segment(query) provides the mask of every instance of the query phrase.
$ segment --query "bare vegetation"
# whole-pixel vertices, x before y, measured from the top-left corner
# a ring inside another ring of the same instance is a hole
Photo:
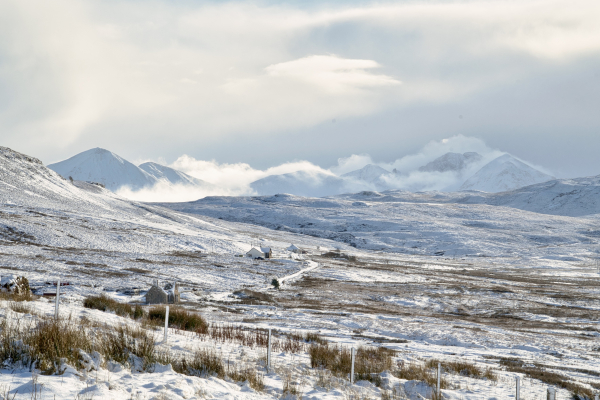
[[[83,303],[84,307],[88,308],[101,310],[106,312],[111,311],[120,316],[128,316],[135,319],[141,318],[144,314],[143,309],[140,305],[133,306],[128,304],[122,303],[110,298],[104,294],[99,295],[101,296],[90,296],[85,299]]]
[[[201,315],[187,310],[180,307],[170,307],[169,312],[169,326],[177,329],[196,332],[199,334],[203,334],[207,332],[208,324]],[[155,321],[164,324],[166,316],[166,306],[156,306],[148,310],[148,320]]]
[[[366,380],[371,382],[378,386],[381,386],[381,373],[387,370],[391,370],[393,366],[392,357],[396,355],[394,351],[383,347],[360,347],[356,350],[355,367],[355,380]],[[316,344],[310,346],[309,351],[310,359],[312,368],[323,368],[331,371],[334,376],[341,377],[349,377],[351,370],[351,353],[350,349],[328,345],[320,345]]]
[[[497,375],[496,375],[490,367],[483,369],[474,364],[467,361],[458,360],[450,361],[440,361],[436,359],[431,359],[426,363],[426,367],[431,368],[437,368],[439,362],[440,363],[443,371],[446,372],[477,379],[487,379],[493,381],[498,381]]]
[[[227,377],[235,381],[242,382],[247,382],[254,389],[260,391],[264,390],[264,380],[263,375],[258,372],[255,367],[250,365],[234,366],[229,363],[224,361],[222,356],[211,349],[200,349],[194,353],[193,357],[170,358],[167,354],[162,354],[162,358],[159,357],[163,364],[170,363],[175,371],[184,374],[194,376],[215,376],[223,379]]]
[[[521,373],[533,379],[539,380],[547,384],[568,390],[572,393],[573,399],[578,400],[593,399],[593,391],[570,380],[570,378],[564,375],[554,372],[545,370],[543,367],[535,364],[531,365],[527,365],[521,360],[514,358],[504,358],[500,360],[500,364],[505,366],[509,372],[514,372]]]

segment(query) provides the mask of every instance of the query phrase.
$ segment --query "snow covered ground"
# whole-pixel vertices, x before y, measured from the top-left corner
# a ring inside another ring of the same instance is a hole
[[[530,366],[558,374],[588,389],[600,388],[600,291],[596,261],[598,219],[588,211],[574,216],[544,214],[491,204],[500,198],[477,194],[362,193],[319,199],[279,196],[251,198],[209,198],[193,203],[170,204],[170,208],[125,200],[98,186],[65,180],[36,160],[3,148],[0,152],[0,275],[24,274],[39,293],[54,291],[51,281],[69,282],[61,299],[62,315],[115,325],[134,323],[130,319],[81,307],[84,297],[101,292],[121,301],[139,301],[153,279],[181,282],[183,306],[201,313],[212,324],[230,323],[251,328],[275,328],[279,334],[312,331],[341,346],[381,345],[397,351],[394,363],[420,363],[434,358],[443,361],[466,360],[483,367],[491,367],[498,377],[497,382],[446,373],[451,386],[443,392],[447,399],[514,399],[514,377],[523,377],[522,399],[544,399],[548,384],[508,370],[502,358],[515,358]],[[304,399],[380,399],[383,388],[402,387],[411,399],[431,396],[431,387],[384,374],[382,389],[364,381],[352,386],[345,380],[329,379],[327,384],[310,365],[308,353],[274,353],[275,370],[265,374],[265,391],[257,392],[244,383],[229,382],[215,377],[191,377],[176,373],[168,366],[157,366],[153,372],[136,372],[110,363],[87,372],[70,367],[63,375],[41,376],[6,365],[0,371],[0,395],[30,400],[33,384],[42,385],[42,399],[169,399],[196,398],[263,399],[281,398],[285,374],[292,374],[300,384]],[[207,345],[235,363],[259,363],[265,349],[200,340],[191,333],[171,330],[168,343],[163,345],[160,331],[155,332],[157,345],[179,355]],[[254,261],[240,256],[258,242],[272,247],[275,254],[272,260]],[[53,300],[42,297],[31,305],[35,314],[53,314]],[[2,302],[0,320],[35,319],[32,315],[14,313],[7,302]],[[262,301],[245,298],[238,292],[244,288],[266,295]],[[268,286],[273,276],[283,281],[280,291]],[[298,254],[284,251],[292,242],[306,253]],[[571,214],[577,202],[565,202]],[[559,398],[568,398],[568,392],[561,388]],[[554,188],[541,183],[540,192]],[[515,192],[513,200],[526,195]],[[143,292],[127,292],[136,287]],[[596,190],[592,183],[585,190]]]

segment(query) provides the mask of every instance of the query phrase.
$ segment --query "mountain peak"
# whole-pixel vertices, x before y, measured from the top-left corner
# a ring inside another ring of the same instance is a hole
[[[425,165],[419,168],[419,171],[424,172],[438,172],[457,171],[461,171],[469,164],[480,161],[482,159],[481,155],[475,152],[466,152],[462,154],[452,152],[448,152]]]
[[[486,192],[500,192],[512,190],[522,187],[540,183],[548,181],[554,178],[528,165],[509,154],[504,154],[491,161],[483,167],[473,176],[463,183],[459,190],[474,190]]]

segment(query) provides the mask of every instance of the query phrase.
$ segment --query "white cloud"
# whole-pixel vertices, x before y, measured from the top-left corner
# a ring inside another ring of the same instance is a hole
[[[338,158],[338,165],[332,167],[331,170],[337,174],[342,175],[349,172],[360,169],[369,164],[373,164],[373,161],[370,155],[366,154],[362,154],[358,155],[354,154],[348,157]]]
[[[311,84],[330,93],[348,94],[353,91],[400,84],[399,80],[383,75],[377,75],[367,72],[368,69],[379,68],[379,64],[371,60],[365,60],[345,59],[331,55],[324,56],[315,55],[292,61],[271,65],[266,68],[267,73],[274,77],[291,78]]]
[[[159,0],[154,2],[42,1],[7,0],[0,3],[0,133],[3,143],[44,158],[56,158],[60,148],[64,155],[89,147],[140,146],[147,152],[159,138],[169,137],[170,154],[190,153],[188,147],[218,142],[231,143],[233,137],[253,136],[262,139],[278,135],[284,142],[287,132],[314,126],[336,118],[357,118],[390,109],[425,103],[451,103],[486,90],[540,75],[540,65],[570,64],[600,53],[600,5],[597,0],[452,1],[375,3],[362,5],[332,4],[325,6],[270,6],[239,2],[206,2],[182,4]]]
[[[119,190],[118,194],[134,200],[160,202],[183,201],[191,201],[207,196],[243,196],[256,194],[249,184],[255,181],[273,175],[280,175],[300,171],[304,172],[293,179],[295,187],[289,188],[285,180],[275,183],[271,182],[267,186],[280,184],[284,185],[283,191],[295,190],[306,196],[321,196],[327,194],[368,190],[382,190],[381,184],[385,184],[387,188],[414,191],[456,191],[466,179],[474,174],[484,165],[505,153],[489,147],[480,139],[458,135],[441,140],[428,142],[418,153],[403,157],[391,163],[375,163],[369,154],[354,155],[338,159],[338,164],[328,170],[307,161],[301,161],[286,163],[263,170],[254,169],[249,164],[241,163],[230,164],[213,161],[198,160],[187,155],[181,156],[169,166],[209,183],[208,187],[200,188],[182,185],[172,185],[162,182],[153,187],[135,191],[125,188]],[[418,168],[449,152],[459,153],[476,152],[482,156],[481,160],[468,165],[464,171],[422,172]],[[398,172],[383,178],[383,182],[367,182],[348,178],[342,182],[337,179],[328,181],[329,177],[338,177],[348,172],[362,168],[368,164],[376,164],[390,171],[394,170]],[[328,187],[329,183],[336,187]]]

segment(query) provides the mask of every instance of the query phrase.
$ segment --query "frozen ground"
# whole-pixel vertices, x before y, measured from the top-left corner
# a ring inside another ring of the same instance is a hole
[[[286,196],[266,198],[213,198],[187,206],[174,205],[171,209],[124,200],[97,186],[63,179],[34,160],[3,149],[0,159],[0,274],[24,274],[41,293],[55,290],[47,283],[59,279],[69,282],[61,299],[64,316],[83,317],[115,325],[132,321],[105,312],[83,309],[80,302],[89,294],[103,292],[122,301],[140,301],[142,294],[126,294],[129,288],[147,289],[151,279],[182,281],[184,306],[201,313],[210,323],[236,323],[249,327],[272,327],[281,332],[319,332],[330,341],[346,346],[369,344],[398,350],[397,362],[415,362],[429,359],[466,360],[495,369],[498,382],[448,375],[453,387],[443,393],[447,399],[514,399],[514,372],[507,371],[500,358],[513,358],[561,374],[589,388],[600,387],[600,291],[595,257],[598,237],[596,217],[554,216],[486,204],[460,204],[455,201],[408,201],[399,193],[385,201],[377,195],[361,194],[325,199],[308,199]],[[319,387],[317,372],[309,368],[307,354],[276,353],[274,359],[277,368],[265,377],[266,391],[256,393],[246,385],[210,378],[186,377],[161,366],[152,373],[140,373],[108,365],[87,373],[73,369],[60,376],[34,376],[43,387],[43,398],[147,399],[216,398],[244,399],[281,397],[284,369],[290,369],[303,383],[304,399],[381,398],[381,390],[364,381],[352,387],[341,381],[328,388]],[[215,347],[234,362],[243,363],[262,357],[261,351],[234,344],[202,342],[190,335],[172,331],[166,350],[189,353],[199,346]],[[0,387],[17,393],[16,399],[31,399],[32,372],[5,368],[0,371]],[[255,262],[239,256],[257,242],[274,247],[275,259]],[[431,389],[385,375],[384,385],[400,384],[413,399],[431,395]],[[525,379],[521,398],[543,399],[548,385],[537,380]],[[39,313],[52,314],[52,301],[42,297],[31,306]],[[250,299],[233,292],[246,288],[265,294],[263,299]],[[2,302],[2,317],[10,320],[34,318],[14,313]],[[279,292],[268,287],[271,277],[285,278]],[[304,255],[291,254],[283,250],[292,243],[307,251]],[[559,399],[569,395],[561,389]]]

